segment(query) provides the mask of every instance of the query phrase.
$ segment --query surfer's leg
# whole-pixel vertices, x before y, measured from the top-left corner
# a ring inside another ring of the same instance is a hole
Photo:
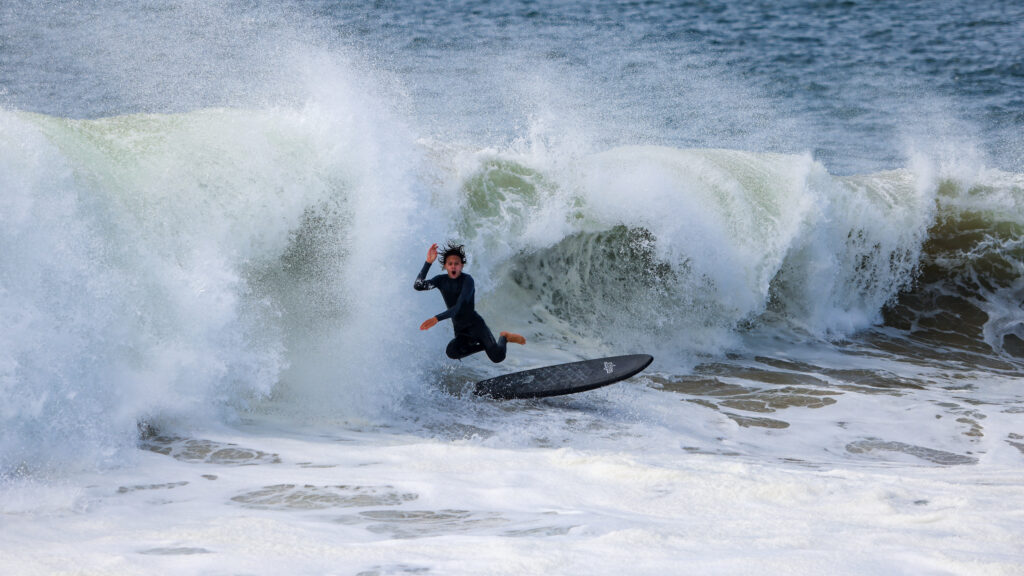
[[[500,336],[496,341],[491,332],[484,322],[480,321],[474,328],[474,335],[482,345],[489,359],[495,363],[500,363],[506,358],[506,346],[507,340],[505,336]]]
[[[446,349],[446,353],[449,358],[456,359],[460,359],[476,353],[486,349],[484,345],[476,339],[468,335],[462,334],[456,334],[455,338],[450,341]]]

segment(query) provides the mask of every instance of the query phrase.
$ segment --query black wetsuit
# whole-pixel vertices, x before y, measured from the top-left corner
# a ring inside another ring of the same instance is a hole
[[[462,272],[456,279],[452,279],[446,274],[438,275],[428,280],[424,278],[432,265],[426,261],[414,283],[415,290],[423,291],[435,288],[439,290],[448,309],[435,317],[440,321],[451,318],[456,337],[448,343],[446,353],[450,358],[459,359],[484,350],[491,361],[497,363],[503,361],[506,355],[506,339],[503,335],[496,340],[481,316],[475,312],[475,286],[472,277]]]

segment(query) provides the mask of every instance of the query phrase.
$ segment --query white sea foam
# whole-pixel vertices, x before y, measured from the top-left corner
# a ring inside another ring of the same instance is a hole
[[[211,573],[405,573],[427,571],[454,574],[617,573],[627,566],[637,574],[670,574],[681,569],[726,574],[759,570],[840,573],[1012,573],[1019,568],[1019,517],[1004,503],[1015,498],[1020,485],[1012,469],[989,465],[957,469],[911,466],[807,468],[685,452],[678,448],[679,432],[646,425],[630,425],[612,437],[598,430],[574,431],[572,420],[587,401],[571,409],[550,407],[509,417],[539,424],[561,418],[565,445],[527,447],[470,438],[453,440],[392,431],[386,434],[347,430],[321,435],[279,431],[266,422],[231,433],[207,431],[216,448],[232,445],[279,456],[280,463],[221,460],[141,454],[136,468],[80,478],[89,488],[23,487],[4,492],[4,566],[21,574],[45,574],[70,568],[154,574],[169,570]],[[708,422],[696,406],[676,414]],[[33,502],[27,510],[12,502],[20,497]]]

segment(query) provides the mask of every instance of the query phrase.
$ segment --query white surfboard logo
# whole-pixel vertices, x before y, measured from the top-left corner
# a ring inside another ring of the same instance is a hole
[[[608,374],[612,374],[614,370],[615,364],[611,362],[604,362],[604,371]]]

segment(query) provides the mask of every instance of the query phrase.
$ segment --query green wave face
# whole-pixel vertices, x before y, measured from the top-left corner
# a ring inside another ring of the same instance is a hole
[[[938,347],[950,346],[982,354],[994,352],[1020,357],[1024,355],[1024,330],[1020,318],[1021,304],[1024,300],[1024,224],[1020,200],[1024,195],[1024,179],[1010,174],[993,174],[990,183],[970,185],[951,180],[941,182],[936,218],[923,245],[919,272],[912,287],[902,293],[885,311],[886,324],[912,333],[917,338]]]

